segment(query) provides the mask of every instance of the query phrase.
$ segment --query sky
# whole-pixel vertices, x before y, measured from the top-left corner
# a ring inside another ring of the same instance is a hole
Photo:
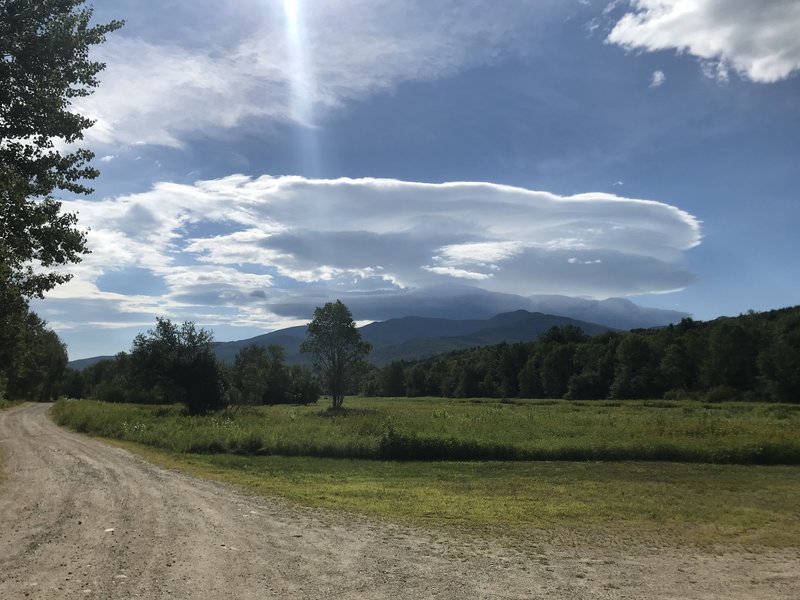
[[[135,334],[153,327],[157,315],[212,328],[218,340],[240,339],[310,320],[311,316],[287,309],[299,297],[340,298],[457,283],[516,295],[559,294],[592,298],[627,297],[641,305],[683,311],[701,319],[800,304],[800,36],[800,2],[793,0],[341,0],[171,0],[157,5],[145,0],[94,0],[95,22],[124,18],[127,25],[94,50],[93,57],[108,64],[93,95],[75,100],[73,109],[96,120],[81,145],[94,150],[101,174],[90,197],[61,196],[65,211],[77,212],[92,252],[69,270],[75,277],[32,306],[66,341],[71,359],[127,351]]]

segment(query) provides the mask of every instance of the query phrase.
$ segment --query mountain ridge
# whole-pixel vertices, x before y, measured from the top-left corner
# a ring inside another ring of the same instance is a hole
[[[687,313],[673,310],[644,307],[624,298],[609,298],[601,300],[560,295],[540,294],[525,296],[493,291],[460,283],[448,283],[412,289],[387,292],[346,293],[338,296],[323,295],[269,303],[270,310],[284,317],[302,318],[313,313],[315,307],[338,298],[347,305],[357,320],[382,321],[410,316],[444,318],[460,320],[487,319],[499,314],[522,310],[567,317],[600,324],[622,330],[669,325],[691,315]]]
[[[392,353],[386,348],[393,347],[400,358],[432,356],[432,351],[426,349],[422,339],[437,340],[428,344],[441,352],[489,342],[479,339],[455,339],[473,335],[491,319],[524,311],[529,314],[540,314],[560,317],[610,329],[623,330],[664,326],[678,322],[689,315],[682,312],[644,307],[622,298],[600,300],[554,295],[521,296],[489,291],[473,286],[453,283],[388,293],[347,294],[342,298],[356,319],[374,321],[362,328],[362,333],[376,348],[373,354],[381,360],[388,360]],[[309,358],[300,355],[299,346],[305,335],[306,326],[296,326],[259,335],[252,338],[217,343],[215,348],[222,361],[231,362],[240,349],[253,343],[264,345],[274,343],[283,346],[290,362],[307,362]],[[292,304],[270,306],[284,316],[308,315],[327,299],[321,297],[301,299]],[[82,369],[107,357],[95,357],[70,361],[70,366]],[[515,340],[513,324],[506,334],[507,341]],[[483,338],[496,343],[503,340],[494,334]],[[388,322],[396,323],[392,326],[382,325]]]
[[[363,338],[373,344],[373,350],[368,359],[378,366],[397,360],[418,360],[446,352],[505,342],[519,342],[532,341],[552,327],[570,325],[579,327],[588,334],[594,335],[614,329],[603,325],[554,315],[517,310],[496,315],[488,319],[472,319],[466,320],[411,316],[368,324],[359,328]],[[306,336],[306,326],[296,326],[271,332],[250,338],[225,342],[215,342],[213,348],[218,359],[231,364],[240,350],[251,345],[264,346],[275,344],[284,348],[287,362],[291,364],[309,364],[310,357],[300,352],[300,345]],[[69,366],[81,370],[109,357],[97,357],[69,362]]]

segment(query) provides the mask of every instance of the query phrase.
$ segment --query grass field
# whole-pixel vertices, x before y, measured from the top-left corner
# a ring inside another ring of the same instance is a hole
[[[52,410],[56,422],[85,433],[145,444],[178,453],[262,455],[409,460],[579,460],[609,461],[632,460],[735,464],[800,464],[800,405],[645,401],[611,402],[461,400],[434,398],[409,399],[403,398],[377,399],[347,398],[344,411],[332,413],[319,406],[275,406],[251,408],[236,408],[207,416],[186,417],[178,406],[137,406],[84,401],[60,401]]]
[[[703,546],[800,547],[800,466],[756,466],[667,463],[606,462],[388,461],[271,456],[203,455],[170,453],[139,444],[116,442],[161,466],[180,469],[194,475],[239,485],[257,494],[281,496],[304,505],[375,516],[402,523],[456,529],[514,538],[524,543],[535,541],[553,531],[591,542],[619,544],[637,543]]]
[[[671,544],[800,547],[800,406],[761,404],[706,404],[683,402],[517,402],[347,398],[347,411],[333,415],[321,407],[279,406],[235,409],[203,417],[186,417],[178,407],[118,405],[86,401],[60,401],[51,411],[56,421],[77,430],[109,438],[159,464],[238,485],[257,493],[282,496],[306,505],[373,515],[401,522],[473,529],[534,540],[543,531],[573,531],[581,540],[587,536],[617,540],[632,539]],[[499,447],[513,459],[529,457],[558,458],[544,461],[496,460]],[[783,461],[787,465],[719,464]],[[431,460],[460,454],[471,460]],[[661,456],[684,462],[653,462]]]

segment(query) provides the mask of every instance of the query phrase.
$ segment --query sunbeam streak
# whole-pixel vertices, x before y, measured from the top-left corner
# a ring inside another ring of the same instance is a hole
[[[309,44],[303,19],[301,0],[283,0],[283,7],[287,45],[289,55],[291,107],[292,118],[301,125],[298,137],[298,146],[300,154],[300,163],[306,175],[315,176],[321,175],[319,144],[315,130],[314,113],[314,103],[316,92],[313,71],[308,55]]]

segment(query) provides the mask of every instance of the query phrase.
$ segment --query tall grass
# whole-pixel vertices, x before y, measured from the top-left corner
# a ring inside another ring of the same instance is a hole
[[[108,404],[88,401],[59,401],[52,410],[56,422],[86,433],[142,443],[180,453],[214,453],[412,460],[638,460],[754,464],[800,464],[800,406],[756,403],[648,402],[644,401],[614,402],[455,400],[436,398],[410,399],[375,399],[349,398],[343,411],[331,412],[315,407],[279,406],[229,409],[209,416],[185,416],[179,407]]]
[[[0,397],[0,410],[5,410],[11,408],[20,404],[20,402],[12,401],[8,400],[4,398]]]

